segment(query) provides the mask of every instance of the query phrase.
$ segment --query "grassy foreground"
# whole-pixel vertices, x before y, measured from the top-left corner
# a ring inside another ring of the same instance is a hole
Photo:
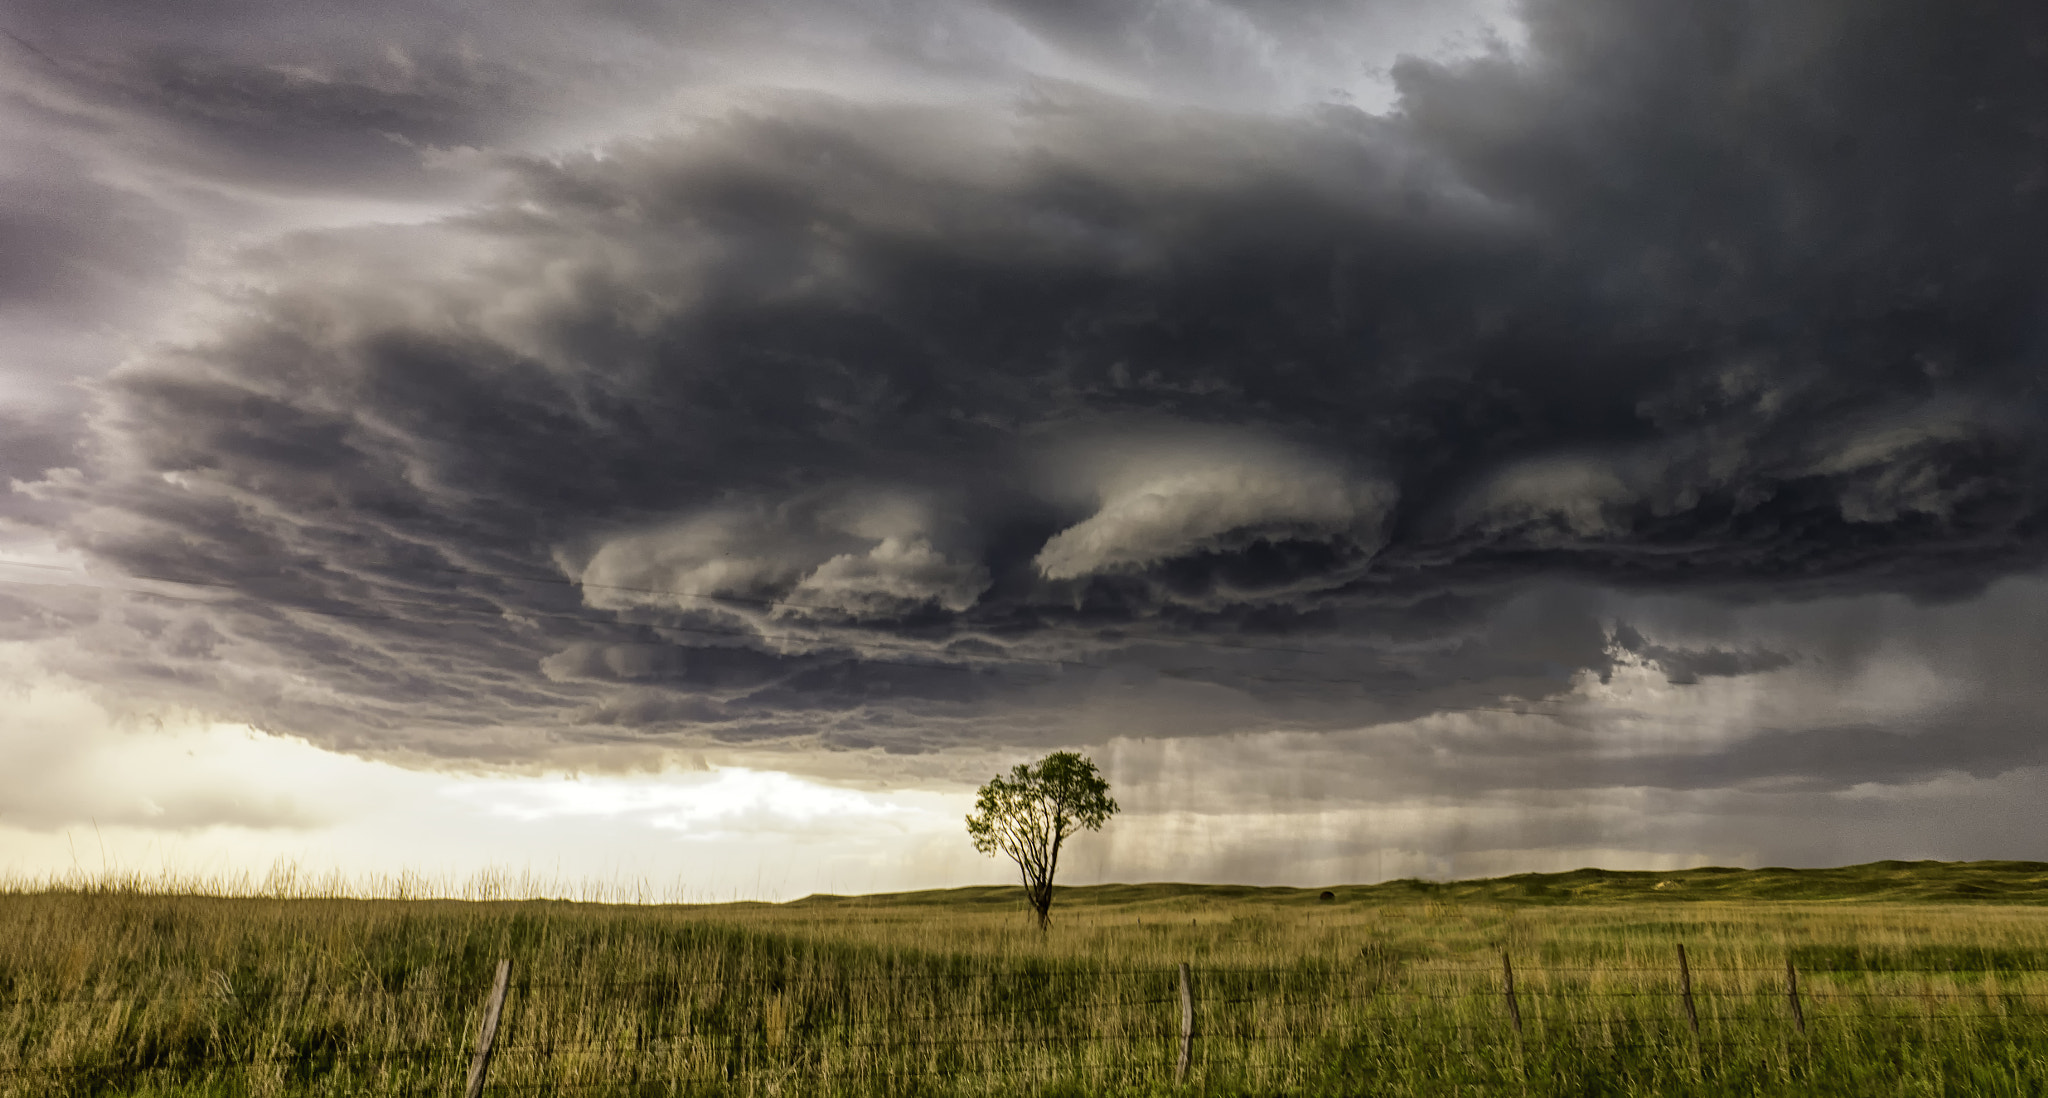
[[[1444,885],[1409,882],[1336,889],[1331,903],[1312,890],[1166,885],[1061,889],[1050,934],[1036,932],[1015,888],[816,898],[781,905],[625,906],[538,901],[209,898],[90,886],[0,893],[0,1095],[459,1095],[496,960],[510,957],[513,975],[487,1094],[1472,1094],[2048,1095],[2048,863],[1882,863],[1838,870],[1556,874]],[[1191,964],[1197,1030],[1186,1084],[1177,1082],[1180,962]],[[1685,1010],[1675,947],[1686,946],[1697,1033]],[[1502,953],[1514,962],[1519,1033],[1504,992]],[[1800,1030],[1787,995],[1786,959],[1798,967]]]

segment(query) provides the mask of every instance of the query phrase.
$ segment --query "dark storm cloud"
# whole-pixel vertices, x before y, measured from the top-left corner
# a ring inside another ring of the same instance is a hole
[[[139,271],[160,270],[177,246],[176,235],[146,199],[93,180],[74,157],[57,148],[32,146],[0,176],[0,256],[0,311],[103,306],[108,298],[131,290]]]
[[[1673,683],[1694,684],[1704,677],[1749,675],[1776,670],[1794,663],[1793,657],[1766,649],[1753,651],[1719,648],[1693,649],[1669,647],[1648,642],[1632,625],[1622,622],[1616,625],[1612,637],[1613,643],[1621,649],[1635,653],[1659,665]]]
[[[493,148],[582,105],[575,101],[605,85],[593,60],[573,61],[565,47],[592,43],[539,35],[534,12],[513,4],[491,23],[466,19],[461,5],[351,4],[310,12],[261,3],[226,2],[182,6],[175,15],[161,9],[121,4],[88,6],[31,2],[12,6],[2,26],[16,71],[11,106],[53,127],[73,131],[107,151],[120,148],[157,170],[172,169],[242,185],[307,188],[360,195],[400,193],[434,184],[426,152]],[[616,74],[633,66],[624,52],[610,49]]]
[[[97,358],[109,366],[110,332],[172,267],[183,249],[182,230],[148,197],[97,178],[89,164],[55,140],[7,140],[10,157],[0,171],[0,360],[0,519],[38,510],[7,487],[12,480],[35,481],[51,468],[75,463],[75,449],[84,424],[85,391],[75,383],[78,364]]]
[[[1217,103],[1287,99],[1307,91],[1313,101],[1349,101],[1361,77],[1380,77],[1396,55],[1471,50],[1499,43],[1488,23],[1508,13],[1509,4],[1445,2],[1441,0],[1383,0],[1377,3],[1348,3],[1341,0],[1132,4],[1103,0],[997,0],[993,7],[1039,37],[1157,95],[1188,102]]]
[[[1011,109],[873,107],[817,96],[761,95],[725,116],[588,155],[512,158],[515,184],[498,202],[435,224],[295,236],[248,261],[259,294],[208,338],[163,351],[111,379],[87,471],[37,489],[80,510],[68,536],[114,574],[200,583],[207,600],[178,609],[211,632],[106,628],[118,667],[234,699],[253,718],[349,744],[512,756],[562,742],[677,734],[923,750],[965,743],[1032,745],[1098,735],[1336,727],[1551,697],[1633,655],[1684,681],[1781,671],[1797,652],[1648,641],[1612,632],[1587,584],[1747,601],[1893,591],[1949,597],[2042,560],[2044,357],[2048,352],[2048,20],[2034,4],[1549,2],[1528,5],[1526,50],[1395,68],[1400,109],[1259,115],[1173,109],[1050,83]],[[501,94],[430,65],[372,96],[357,69],[313,87],[211,61],[149,70],[162,110],[219,133],[285,111],[294,142],[387,131],[435,142],[469,140],[458,104]]]
[[[16,413],[0,412],[0,478],[11,480],[36,480],[48,469],[69,464],[74,458],[72,448],[76,432],[76,426]]]

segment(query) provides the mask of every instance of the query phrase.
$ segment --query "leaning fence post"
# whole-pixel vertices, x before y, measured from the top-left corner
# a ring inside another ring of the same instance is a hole
[[[1690,1027],[1695,1038],[1699,1036],[1699,1025],[1693,997],[1688,964],[1684,945],[1680,943],[1677,947],[1680,981],[1680,992]]]
[[[1522,1021],[1516,997],[1513,968],[1507,951],[1503,951],[1504,996],[1511,1023],[1517,1037],[1522,1036]]]
[[[1194,1035],[1194,1014],[1190,966],[1186,961],[1179,964],[1179,983],[1181,1014],[1181,1041],[1176,1076],[1178,1082],[1185,1082],[1191,1061],[1192,1043]]]
[[[497,966],[494,983],[488,999],[479,1032],[477,1045],[467,1078],[466,1098],[479,1098],[484,1085],[509,979],[509,959],[501,959]]]
[[[1803,1036],[1805,1031],[1803,1012],[1798,993],[1798,980],[1796,968],[1789,953],[1786,960],[1787,996],[1796,1031]]]

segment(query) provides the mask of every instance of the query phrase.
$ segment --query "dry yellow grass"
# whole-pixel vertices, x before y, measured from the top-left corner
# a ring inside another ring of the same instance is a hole
[[[2039,1094],[2048,1075],[2048,909],[2023,905],[1723,900],[1531,903],[1430,886],[1347,889],[1335,904],[1296,890],[1119,887],[1066,893],[1044,935],[1011,889],[776,905],[642,906],[523,900],[347,899],[307,895],[319,882],[272,888],[286,897],[174,895],[134,880],[18,888],[0,899],[0,1094],[455,1094],[497,958],[512,958],[514,978],[491,1080],[502,1093],[647,1094],[1156,1093],[1175,1090],[1179,962],[1193,965],[1199,1029],[1189,1087],[1201,1092],[1430,1094],[1501,1088],[1544,1094],[1668,1093]],[[1687,947],[1701,1032],[1694,1038],[1678,996],[1677,943]],[[1787,956],[1799,961],[1807,1031],[1796,1032],[1784,991]],[[1501,953],[1514,958],[1523,1031],[1515,1036],[1502,994]]]

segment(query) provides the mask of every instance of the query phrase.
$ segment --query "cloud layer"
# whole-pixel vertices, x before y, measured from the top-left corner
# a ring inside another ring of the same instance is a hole
[[[9,29],[35,66],[12,82],[18,128],[45,136],[99,119],[94,159],[5,182],[51,216],[6,220],[0,308],[105,310],[133,295],[112,256],[175,267],[180,234],[115,229],[269,209],[278,232],[212,260],[214,294],[93,384],[93,411],[23,412],[0,471],[20,481],[4,533],[73,551],[107,592],[9,593],[15,630],[46,637],[49,666],[346,749],[446,760],[532,760],[601,747],[797,744],[915,755],[1147,737],[1323,732],[1506,709],[1566,722],[1501,772],[1560,789],[1588,775],[1594,689],[1640,671],[1678,689],[1764,684],[1815,698],[1834,636],[1829,625],[1758,638],[1711,624],[1746,607],[1908,605],[1919,615],[2040,567],[2047,542],[2048,20],[2037,4],[1819,0],[1763,5],[1530,0],[1458,46],[1420,5],[946,5],[926,37],[793,5],[675,17],[623,6],[552,36],[542,15],[514,5],[489,33],[442,35],[395,11],[390,42],[319,20],[215,4],[187,29],[28,4]],[[1661,747],[1615,748],[1611,783],[1898,780],[2035,765],[2010,715],[1928,742],[1931,717],[1905,702],[1863,724],[1756,717],[1685,767]],[[1415,779],[1485,793],[1506,729],[1472,731],[1462,771]],[[412,213],[336,228],[305,214],[311,196]],[[824,77],[733,83],[721,56]],[[1372,57],[1386,80],[1339,84]],[[1396,61],[1371,39],[1417,43]]]

